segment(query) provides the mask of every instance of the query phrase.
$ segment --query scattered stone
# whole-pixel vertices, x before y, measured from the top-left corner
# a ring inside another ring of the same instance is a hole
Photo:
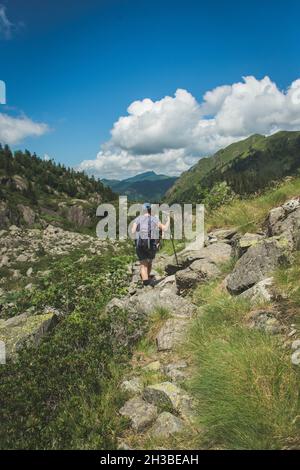
[[[300,364],[300,349],[297,350],[292,354],[291,359],[292,364],[295,365],[299,366]]]
[[[183,393],[181,389],[174,384],[170,382],[164,382],[162,383],[148,386],[144,389],[143,396],[146,401],[152,404],[154,404],[160,408],[165,408],[175,410],[179,410],[181,398]]]
[[[3,266],[8,266],[9,264],[9,257],[6,255],[5,255],[1,257],[0,264],[0,268],[5,267]]]
[[[293,329],[289,332],[288,337],[290,337],[294,336],[297,332],[297,330],[295,329]]]
[[[156,372],[160,371],[161,367],[160,361],[153,361],[142,368],[142,370],[154,372]]]
[[[32,276],[33,272],[33,268],[31,266],[26,272],[27,277],[28,277]]]
[[[248,326],[251,328],[263,331],[269,334],[277,334],[283,331],[285,329],[276,318],[272,312],[264,310],[259,310],[251,314],[250,319]]]
[[[167,375],[172,381],[173,382],[184,380],[186,377],[186,373],[187,363],[184,361],[180,361],[176,363],[171,363],[165,366],[164,369],[165,375]]]
[[[156,342],[158,351],[165,351],[174,349],[177,346],[184,340],[186,332],[188,325],[188,320],[181,318],[169,318],[165,323],[159,332],[156,338]]]
[[[298,340],[293,341],[291,346],[292,350],[295,350],[300,349],[300,339],[296,339]]]
[[[32,283],[30,283],[25,286],[25,290],[30,290],[28,291],[33,290],[34,286]]]
[[[125,417],[129,418],[132,428],[136,431],[142,431],[148,426],[152,424],[155,420],[157,416],[157,408],[155,405],[145,402],[142,398],[138,397],[134,397],[126,402],[120,410],[120,414]]]
[[[16,259],[17,262],[27,262],[28,260],[28,256],[24,254],[20,254]]]
[[[184,431],[185,427],[185,424],[183,420],[179,418],[168,412],[164,412],[159,415],[157,419],[149,431],[150,435],[155,438],[159,438],[164,439],[170,436]]]
[[[121,390],[122,390],[129,393],[133,395],[138,394],[140,394],[143,390],[143,384],[140,378],[138,377],[134,377],[134,378],[127,380],[123,381],[121,385]]]
[[[238,260],[232,272],[227,279],[227,288],[231,294],[239,294],[253,286],[253,285],[267,277],[277,266],[288,262],[289,258],[289,254],[285,246],[281,244],[278,240],[272,239],[267,239],[249,248],[245,254]]]

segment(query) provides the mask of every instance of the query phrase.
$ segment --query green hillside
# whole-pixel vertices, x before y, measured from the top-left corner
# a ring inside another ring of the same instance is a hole
[[[98,203],[114,200],[116,196],[110,188],[106,187],[99,181],[81,172],[77,172],[60,164],[56,164],[52,161],[46,161],[27,151],[23,152],[17,151],[13,153],[8,146],[2,147],[0,144],[0,229],[7,227],[12,224],[35,227],[39,227],[49,223],[71,229],[89,228],[95,225],[93,220]]]
[[[277,180],[285,176],[297,174],[300,166],[300,132],[281,131],[268,137],[256,134],[242,141],[233,144],[219,151],[211,157],[201,159],[196,165],[182,175],[166,195],[169,202],[201,202],[212,187],[217,183],[224,182],[236,193],[241,195],[254,193],[268,186],[272,181]]]

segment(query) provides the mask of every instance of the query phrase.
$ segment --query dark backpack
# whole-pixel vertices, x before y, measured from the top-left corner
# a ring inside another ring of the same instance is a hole
[[[151,238],[151,216],[149,216],[148,225],[148,234],[147,238],[142,238],[139,234],[139,236],[136,242],[138,248],[144,251],[151,251],[156,250],[157,246],[157,240]],[[138,224],[137,229],[138,232],[140,232],[140,224]]]

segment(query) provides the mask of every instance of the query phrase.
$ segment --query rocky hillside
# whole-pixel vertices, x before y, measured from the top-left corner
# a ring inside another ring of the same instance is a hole
[[[281,131],[267,138],[261,135],[254,135],[245,140],[233,144],[219,151],[213,156],[199,160],[197,164],[188,171],[182,174],[175,184],[167,193],[168,202],[202,202],[215,185],[225,182],[230,189],[236,194],[243,195],[253,193],[263,189],[271,183],[284,177],[298,174],[300,166],[300,132]]]
[[[40,228],[45,227],[49,223],[72,230],[88,229],[95,226],[95,213],[97,205],[101,202],[112,201],[116,196],[109,188],[104,187],[102,183],[81,173],[76,172],[52,161],[46,161],[27,151],[23,152],[17,151],[13,154],[8,146],[0,147],[0,229],[14,225]]]

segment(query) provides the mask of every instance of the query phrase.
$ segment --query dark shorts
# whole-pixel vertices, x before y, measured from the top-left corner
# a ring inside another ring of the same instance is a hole
[[[142,261],[152,260],[155,258],[156,252],[156,246],[155,248],[147,249],[141,248],[143,247],[136,246],[136,253],[139,260]]]

